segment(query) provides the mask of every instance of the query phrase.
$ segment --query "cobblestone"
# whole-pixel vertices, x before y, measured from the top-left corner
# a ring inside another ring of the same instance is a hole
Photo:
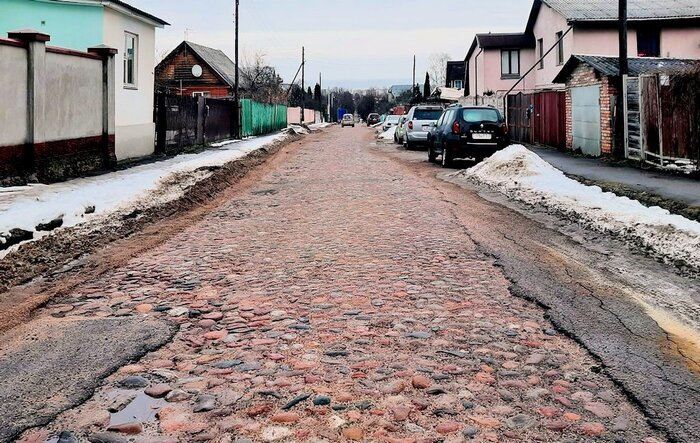
[[[290,161],[265,176],[253,189],[242,193],[168,241],[94,281],[87,282],[63,299],[44,308],[43,315],[59,312],[67,318],[121,315],[166,318],[181,325],[173,342],[109,378],[88,402],[62,414],[44,429],[25,434],[24,443],[44,431],[56,436],[64,430],[91,441],[121,441],[121,436],[104,433],[127,423],[84,421],[107,411],[119,389],[146,390],[157,406],[141,408],[130,421],[143,425],[136,441],[213,441],[218,443],[269,441],[372,441],[389,442],[526,441],[638,441],[661,438],[604,375],[590,370],[597,363],[573,341],[553,331],[540,308],[509,293],[507,282],[491,258],[482,253],[456,223],[452,212],[470,208],[454,208],[440,199],[439,193],[389,160],[367,150],[367,131],[333,129],[309,138]]]

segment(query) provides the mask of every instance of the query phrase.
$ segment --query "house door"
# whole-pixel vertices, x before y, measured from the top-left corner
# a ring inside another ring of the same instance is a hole
[[[594,86],[576,87],[571,89],[571,104],[573,147],[574,150],[580,149],[583,154],[593,156],[601,156],[601,151],[600,88],[599,84]]]

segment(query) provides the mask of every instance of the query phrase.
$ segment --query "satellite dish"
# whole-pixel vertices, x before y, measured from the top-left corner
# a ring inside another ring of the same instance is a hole
[[[201,77],[201,76],[203,72],[202,67],[199,65],[194,65],[192,68],[192,75],[197,78]]]

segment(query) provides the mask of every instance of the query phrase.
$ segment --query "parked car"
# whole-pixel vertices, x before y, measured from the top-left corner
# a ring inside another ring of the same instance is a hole
[[[442,106],[430,105],[413,106],[407,115],[407,122],[403,140],[403,144],[407,150],[410,150],[419,144],[427,144],[427,139],[431,123],[435,124],[442,114],[443,110]]]
[[[397,115],[388,115],[382,124],[382,131],[386,131],[393,127],[397,126],[401,118],[401,116]]]
[[[380,123],[380,115],[376,113],[370,113],[367,119],[367,126],[371,126],[375,124]]]
[[[394,141],[399,144],[403,144],[407,123],[407,117],[408,116],[404,115],[400,118],[394,137]]]
[[[355,127],[355,119],[353,114],[345,114],[342,119],[341,123],[341,127],[350,126]]]
[[[455,158],[473,158],[478,162],[504,148],[510,144],[507,126],[500,112],[495,108],[483,106],[461,106],[457,105],[446,109],[437,122],[430,125],[428,156],[430,162],[435,162],[438,156],[442,155],[442,167],[449,167]]]

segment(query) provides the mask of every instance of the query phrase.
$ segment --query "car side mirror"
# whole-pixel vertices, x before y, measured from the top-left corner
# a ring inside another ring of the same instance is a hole
[[[431,127],[436,127],[436,123],[432,122],[430,122],[429,125]]]

